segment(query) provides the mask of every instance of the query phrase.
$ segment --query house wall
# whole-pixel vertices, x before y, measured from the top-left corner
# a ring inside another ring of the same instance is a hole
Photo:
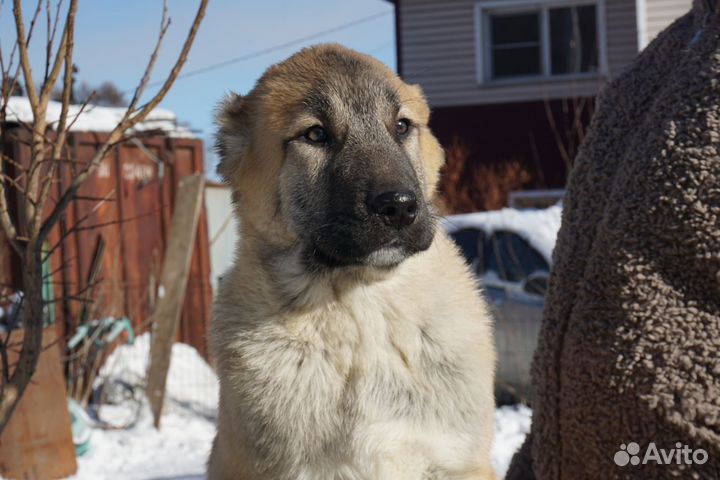
[[[475,7],[487,0],[399,0],[396,5],[399,10],[402,55],[400,69],[405,81],[421,84],[432,107],[516,102],[557,98],[595,96],[606,80],[602,77],[568,81],[548,80],[506,85],[479,84],[476,75],[476,44]],[[605,0],[607,51],[607,68],[611,77],[617,75],[637,54],[638,36],[636,26],[636,4],[628,0]]]
[[[643,47],[653,40],[656,36],[676,19],[689,11],[692,5],[692,0],[640,0],[645,8],[645,32],[643,40],[644,42]]]
[[[567,179],[568,163],[561,152],[560,143],[571,153],[577,150],[578,136],[573,134],[574,142],[568,138],[567,132],[572,132],[574,125],[587,125],[594,108],[594,98],[589,97],[582,99],[539,101],[434,108],[430,121],[430,127],[442,145],[447,148],[457,142],[469,149],[465,174],[468,180],[473,178],[472,171],[482,165],[490,165],[513,161],[519,162],[532,178],[523,188],[530,189],[551,189],[564,188]],[[461,194],[452,190],[441,192],[450,205],[455,204],[450,197]],[[466,211],[482,210],[485,206],[478,204]],[[579,119],[575,122],[574,111],[579,112]]]

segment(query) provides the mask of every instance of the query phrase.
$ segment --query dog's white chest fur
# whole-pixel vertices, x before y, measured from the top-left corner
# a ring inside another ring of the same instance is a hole
[[[239,326],[227,343],[235,358],[224,365],[223,401],[236,403],[222,409],[234,411],[233,419],[219,419],[236,423],[256,458],[273,473],[267,478],[344,479],[410,479],[479,478],[462,474],[473,471],[487,446],[487,402],[493,397],[486,379],[491,373],[487,360],[493,352],[482,353],[488,333],[483,312],[454,311],[451,294],[438,304],[437,296],[416,297],[423,293],[394,283],[382,283],[359,287],[338,300],[304,313]]]

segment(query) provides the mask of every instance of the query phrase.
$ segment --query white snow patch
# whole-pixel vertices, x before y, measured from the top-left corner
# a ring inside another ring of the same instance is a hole
[[[217,416],[218,383],[215,373],[193,347],[180,343],[174,343],[167,380],[165,402],[160,430],[154,429],[152,414],[145,398],[141,395],[137,420],[129,429],[103,429],[98,426],[93,430],[89,451],[78,459],[78,471],[73,480],[135,479],[205,479],[205,466],[215,432],[215,420]],[[98,383],[112,381],[134,386],[141,392],[145,382],[150,346],[150,334],[146,333],[136,339],[133,345],[121,345],[111,354],[101,370]],[[98,418],[113,425],[122,425],[135,416],[137,405],[127,401],[117,405],[102,405]]]
[[[505,230],[517,233],[527,241],[549,262],[551,261],[552,253],[560,226],[562,210],[561,206],[556,205],[545,209],[519,209],[505,208],[501,210],[454,215],[446,217],[442,220],[443,227],[450,233],[466,228],[474,228],[482,230],[488,235],[499,230]]]
[[[173,348],[166,395],[166,403],[159,432],[153,427],[151,412],[145,399],[141,401],[139,418],[132,427],[125,429],[104,430],[96,426],[91,437],[89,451],[78,459],[78,472],[71,480],[108,480],[120,478],[130,480],[170,479],[179,480],[205,480],[205,467],[214,436],[218,387],[215,374],[198,353],[190,346],[176,343]],[[503,406],[495,411],[495,439],[492,450],[492,461],[499,478],[503,478],[514,453],[518,450],[530,428],[531,409],[524,406]],[[149,333],[136,338],[135,344],[122,346],[115,350],[100,372],[105,381],[111,379],[140,387],[144,385],[150,342]],[[111,423],[122,423],[134,415],[132,403],[115,405],[102,405],[99,417]]]
[[[78,457],[78,473],[70,479],[81,480],[111,480],[122,479],[133,480],[162,479],[205,479],[205,467],[215,431],[215,422],[187,411],[171,410],[163,415],[160,431],[154,428],[149,406],[144,402],[139,420],[132,428],[119,430],[94,430],[90,442],[90,449],[84,456]]]
[[[190,410],[206,417],[213,418],[217,417],[217,403],[219,396],[219,387],[217,377],[212,369],[192,346],[181,343],[175,343],[172,350],[171,361],[166,383],[165,408]],[[100,370],[98,383],[111,378],[129,385],[144,386],[147,372],[150,350],[151,337],[148,332],[136,338],[132,345],[123,345],[115,349]]]
[[[530,408],[524,405],[518,405],[514,406],[505,406],[497,408],[495,412],[495,436],[492,451],[492,460],[498,479],[504,479],[514,454],[521,448],[527,434],[530,430],[532,412]]]
[[[110,132],[122,120],[127,108],[117,107],[104,107],[88,104],[81,113],[81,105],[70,105],[67,119],[68,125],[72,124],[70,130],[80,132]],[[172,137],[190,138],[194,137],[189,128],[178,125],[175,114],[168,110],[156,108],[148,114],[144,121],[136,125],[131,131],[137,133],[158,130]],[[25,97],[14,96],[9,98],[7,108],[7,122],[30,123],[34,119],[29,100]],[[60,102],[50,101],[47,108],[46,120],[52,126],[56,127],[60,117],[62,104]]]

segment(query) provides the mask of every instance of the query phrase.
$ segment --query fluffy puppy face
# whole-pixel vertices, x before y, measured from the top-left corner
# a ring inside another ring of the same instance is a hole
[[[427,128],[429,109],[419,88],[405,84],[386,67],[374,59],[335,45],[324,45],[303,50],[267,71],[247,97],[232,95],[222,103],[218,118],[217,148],[222,160],[218,170],[234,191],[244,233],[276,252],[291,249],[297,250],[308,269],[335,269],[359,265],[385,269],[394,267],[409,256],[429,248],[435,231],[430,203],[443,159],[442,149]]]

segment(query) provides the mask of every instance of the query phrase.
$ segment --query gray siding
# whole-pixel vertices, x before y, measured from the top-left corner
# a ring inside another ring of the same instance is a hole
[[[676,19],[689,11],[692,5],[692,0],[645,0],[646,8],[646,27],[645,38],[646,44],[652,41],[656,36]]]
[[[565,81],[553,80],[535,81],[506,85],[479,84],[476,77],[475,26],[475,6],[478,0],[399,0],[402,52],[402,72],[406,81],[420,84],[433,107],[512,102],[595,95],[605,82],[603,77]],[[617,75],[637,54],[637,38],[635,2],[627,0],[606,0],[607,38],[607,59],[609,75]]]

